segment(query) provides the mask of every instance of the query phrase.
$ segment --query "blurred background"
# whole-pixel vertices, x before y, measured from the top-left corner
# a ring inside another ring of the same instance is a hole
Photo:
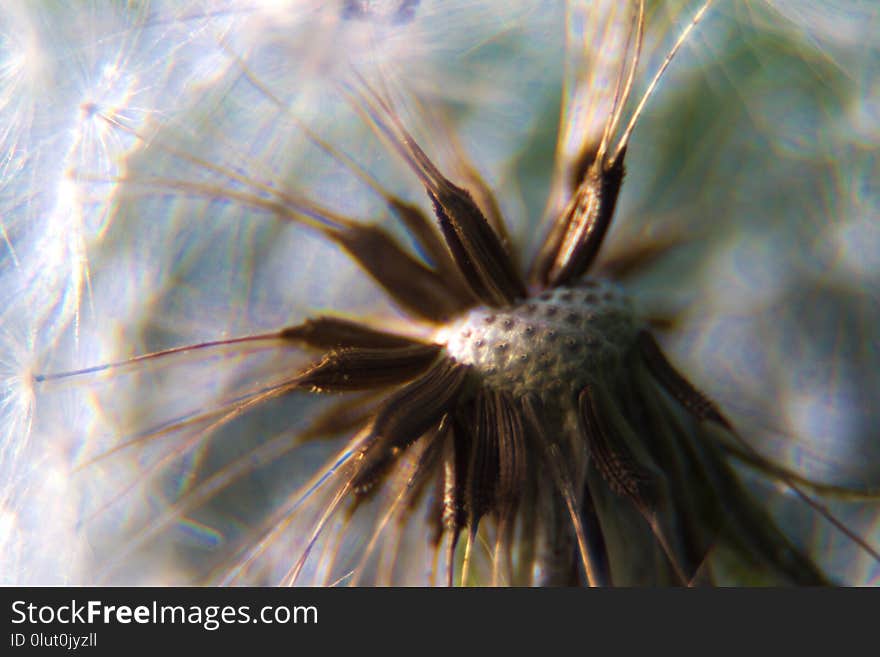
[[[565,4],[341,0],[337,2],[12,2],[0,8],[0,545],[0,582],[24,584],[105,582],[184,583],[197,580],[281,500],[293,481],[306,478],[329,453],[327,443],[289,451],[284,440],[328,402],[289,398],[227,426],[208,444],[184,450],[179,440],[158,440],[93,459],[155,427],[229,399],[255,381],[302,366],[301,354],[194,357],[51,382],[34,382],[34,374],[84,368],[170,347],[274,329],[329,310],[418,331],[338,249],[307,228],[282,221],[254,201],[282,188],[362,221],[379,220],[410,243],[385,215],[381,199],[308,137],[308,129],[353,158],[388,190],[428,207],[414,178],[365,126],[342,92],[353,71],[386,81],[405,123],[442,169],[459,145],[494,191],[525,263],[534,249],[551,180],[563,77]],[[638,303],[677,317],[661,338],[675,364],[720,404],[760,451],[806,478],[863,492],[880,489],[880,251],[878,143],[880,139],[880,15],[873,2],[718,1],[674,60],[636,127],[627,155],[627,173],[605,255],[664,240],[677,245],[626,281]],[[770,479],[745,473],[794,537],[842,581],[871,585],[880,581],[879,565]],[[646,45],[633,97],[636,101],[700,2],[648,2]],[[269,443],[242,480],[191,512],[168,515],[181,493],[248,451]],[[880,546],[880,506],[868,497],[824,500],[863,538]]]

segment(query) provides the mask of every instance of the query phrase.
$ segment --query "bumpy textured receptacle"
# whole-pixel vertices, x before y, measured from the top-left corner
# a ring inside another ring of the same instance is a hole
[[[472,366],[485,386],[512,393],[516,398],[528,394],[557,393],[564,389],[576,392],[591,383],[597,383],[634,343],[637,328],[630,303],[619,287],[608,281],[589,279],[577,287],[558,288],[504,309],[478,308],[438,332],[437,339],[455,361]]]

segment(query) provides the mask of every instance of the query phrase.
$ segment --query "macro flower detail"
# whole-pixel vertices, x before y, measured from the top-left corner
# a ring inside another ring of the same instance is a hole
[[[839,576],[818,562],[749,486],[749,473],[759,473],[878,564],[878,549],[816,496],[818,492],[873,501],[879,489],[871,484],[832,487],[772,460],[666,356],[657,327],[675,326],[676,317],[647,309],[629,293],[631,276],[677,245],[678,235],[666,235],[607,252],[632,135],[666,69],[713,4],[701,3],[639,96],[633,96],[649,14],[644,2],[573,2],[568,2],[562,117],[542,224],[530,251],[523,246],[494,192],[460,143],[447,109],[383,76],[383,57],[398,44],[376,46],[376,71],[355,63],[347,70],[323,46],[310,51],[301,40],[287,54],[308,75],[331,78],[314,103],[304,82],[302,110],[250,68],[276,55],[224,29],[216,40],[230,74],[220,84],[195,78],[214,93],[204,107],[220,107],[253,93],[290,135],[293,146],[269,144],[267,152],[306,148],[336,167],[325,183],[320,165],[292,171],[228,147],[222,121],[196,101],[192,114],[217,136],[194,136],[163,117],[128,122],[125,113],[90,107],[88,119],[129,150],[119,165],[90,172],[87,162],[70,174],[72,180],[113,187],[101,210],[139,226],[111,234],[106,247],[116,268],[100,283],[113,295],[156,303],[167,293],[175,309],[175,268],[213,248],[212,235],[200,236],[195,227],[236,207],[273,226],[264,234],[242,229],[237,242],[217,256],[247,266],[251,246],[282,240],[288,227],[301,239],[277,268],[295,271],[309,244],[315,251],[315,280],[238,281],[226,263],[194,273],[258,298],[261,284],[294,290],[323,285],[334,273],[322,254],[342,252],[387,299],[361,314],[328,305],[291,324],[241,313],[234,326],[259,326],[259,330],[220,331],[199,341],[86,367],[46,367],[32,378],[37,422],[55,422],[70,393],[116,431],[96,431],[70,449],[77,471],[97,493],[84,506],[82,525],[106,523],[118,532],[91,571],[104,582],[141,558],[139,550],[175,532],[215,551],[193,570],[198,582],[268,584],[618,585],[835,584]],[[378,169],[400,162],[425,203],[415,202],[349,153],[359,147],[323,133],[338,107],[348,108],[385,148]],[[344,3],[315,23],[357,35],[368,26],[392,33],[418,23],[422,3]],[[173,244],[143,273],[126,266],[126,254],[141,248],[137,231],[167,230]],[[164,198],[205,200],[205,217],[190,217],[185,210],[149,213]],[[282,468],[303,454],[319,465],[294,485]],[[142,486],[144,511],[127,509],[124,500]],[[271,33],[272,13],[255,13],[254,25]],[[430,140],[417,139],[410,121],[427,123]],[[159,322],[143,330],[146,344],[165,330]],[[254,120],[252,142],[263,146],[263,128]],[[198,314],[210,316],[212,296]],[[347,194],[357,184],[369,194]]]

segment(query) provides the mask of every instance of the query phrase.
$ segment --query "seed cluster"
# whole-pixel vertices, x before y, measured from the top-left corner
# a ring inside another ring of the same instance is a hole
[[[520,396],[530,393],[544,394],[577,389],[594,382],[617,362],[621,354],[633,344],[636,333],[634,316],[628,299],[614,283],[598,279],[587,279],[575,287],[560,287],[501,310],[478,308],[439,331],[437,338],[454,360],[472,367],[480,374],[483,384]]]

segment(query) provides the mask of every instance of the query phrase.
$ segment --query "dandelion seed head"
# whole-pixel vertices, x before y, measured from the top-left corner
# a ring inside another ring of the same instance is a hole
[[[27,482],[27,474],[32,470],[31,460],[42,455],[43,447],[30,440],[35,407],[35,396],[33,370],[37,357],[34,349],[33,334],[28,330],[26,317],[16,316],[17,307],[8,307],[0,320],[0,504],[7,513],[14,514],[25,505],[28,496],[18,487]],[[3,547],[4,552],[12,546],[7,542]]]
[[[378,221],[410,248],[412,236],[388,224],[385,204],[303,134],[301,123],[343,150],[397,195],[427,203],[393,157],[383,154],[338,90],[356,72],[419,99],[397,107],[407,127],[425,105],[441,108],[511,220],[512,253],[526,245],[546,194],[558,102],[563,28],[561,5],[518,3],[266,0],[205,6],[200,3],[154,3],[80,12],[65,40],[61,30],[22,30],[22,44],[42,51],[31,63],[12,57],[6,74],[26,93],[0,106],[0,116],[18,116],[6,171],[30,170],[31,181],[12,180],[16,210],[1,221],[10,258],[0,263],[16,292],[12,313],[26,307],[33,341],[12,364],[2,408],[10,435],[31,422],[35,394],[27,371],[48,372],[114,361],[166,347],[286,326],[316,312],[370,319],[371,324],[445,345],[447,354],[477,370],[484,384],[519,396],[560,383],[565,394],[612,371],[619,352],[629,350],[637,320],[622,295],[609,301],[566,302],[567,288],[499,310],[475,309],[431,334],[346,261],[338,246],[234,195],[255,188],[263,199],[298,193],[359,221]],[[843,285],[861,285],[877,271],[871,249],[876,192],[869,175],[850,185],[841,158],[850,147],[863,155],[878,133],[869,89],[876,89],[869,67],[836,56],[857,41],[847,28],[835,37],[834,16],[812,3],[812,24],[795,15],[853,75],[858,90],[816,91],[818,75],[786,75],[785,62],[817,63],[789,32],[782,47],[710,17],[690,40],[637,127],[619,214],[626,225],[666,221],[694,240],[690,270],[664,269],[626,285],[635,300],[652,283],[666,295],[691,293],[682,328],[668,340],[709,393],[749,408],[740,390],[759,396],[787,425],[766,451],[799,471],[820,472],[791,432],[831,432],[825,441],[805,441],[830,474],[841,465],[826,450],[838,446],[845,465],[858,456],[865,401],[845,382],[861,373],[843,367],[825,377],[783,368],[792,356],[772,339],[801,333],[784,309],[802,276],[833,264]],[[76,581],[115,581],[163,584],[194,580],[205,562],[228,554],[239,538],[266,547],[264,558],[242,578],[260,583],[283,582],[336,483],[325,484],[267,540],[257,525],[287,503],[291,484],[326,458],[326,443],[284,457],[274,429],[296,431],[322,404],[289,399],[200,437],[201,426],[162,432],[201,413],[236,406],[239,399],[315,363],[287,346],[264,359],[258,354],[191,355],[40,387],[36,433],[46,458],[22,441],[8,444],[41,467],[15,468],[0,523],[15,530],[13,567],[45,583],[49,571]],[[375,513],[353,523],[339,513],[327,524],[303,573],[315,581],[337,582],[345,555],[361,553],[372,526],[415,469],[424,442],[390,451],[401,472],[358,503]],[[437,565],[406,552],[427,530],[419,507],[403,527],[403,513],[395,513],[381,541],[378,571],[423,583]],[[60,569],[38,542],[40,493],[68,487],[43,518],[62,517],[57,544],[93,548],[84,568],[77,557]],[[650,25],[664,26],[646,38],[646,70],[653,70],[686,15],[682,2],[649,4]],[[808,541],[830,555],[838,547],[826,527],[797,515]],[[412,130],[433,158],[445,134],[433,116]],[[54,119],[24,135],[29,109],[43,92]],[[793,357],[827,364],[858,357],[805,349]],[[531,302],[543,315],[532,336],[520,335]],[[784,377],[808,385],[802,394],[782,394]],[[533,348],[555,341],[541,370]],[[871,578],[870,560],[853,564],[852,572]],[[39,25],[39,11],[22,9],[24,23]],[[548,574],[539,559],[530,573],[534,582]],[[191,504],[209,485],[230,485]],[[824,170],[833,174],[825,190],[814,182]],[[773,176],[755,173],[773,155]],[[787,501],[793,494],[781,484],[772,494]],[[869,538],[879,530],[867,521],[858,527]],[[60,26],[69,11],[46,12]],[[806,252],[822,255],[808,267],[802,265]],[[725,18],[738,11],[718,2]],[[395,540],[404,545],[397,568]]]
[[[0,19],[0,113],[4,118],[4,124],[0,130],[0,145],[12,151],[26,149],[29,145],[23,137],[29,132],[33,120],[34,104],[47,81],[48,63],[48,50],[42,47],[38,30],[25,3],[11,2],[4,6],[4,12]]]
[[[560,384],[571,394],[612,375],[623,353],[633,347],[636,325],[630,303],[617,285],[598,279],[588,279],[582,287],[561,287],[501,310],[478,308],[438,332],[435,338],[456,362],[472,366],[486,386],[521,396],[531,393],[544,397],[566,395],[559,388]]]

